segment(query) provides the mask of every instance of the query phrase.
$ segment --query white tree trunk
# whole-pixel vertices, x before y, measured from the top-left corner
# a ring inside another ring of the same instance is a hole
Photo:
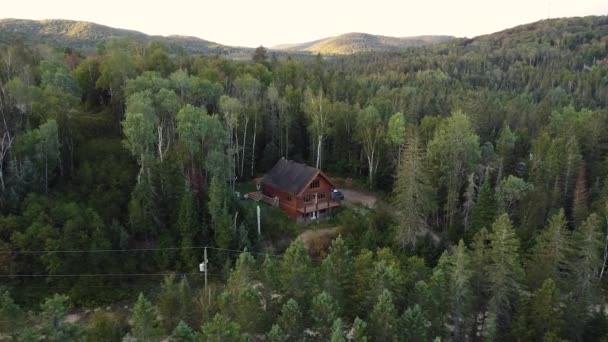
[[[252,157],[251,164],[251,176],[255,175],[254,174],[255,158],[255,149],[257,130],[257,120],[254,120],[254,126],[253,139],[252,146],[251,159]]]
[[[606,265],[608,261],[608,215],[606,218],[606,224],[607,222],[606,229],[607,229],[605,239],[604,254],[603,258],[603,262],[601,270],[599,277],[600,282],[601,281],[604,273],[605,271]],[[608,208],[608,203],[607,206]]]
[[[318,135],[317,149],[316,168],[319,169],[320,169],[321,165],[321,157],[322,145],[323,135]]]
[[[244,133],[243,134],[242,154],[241,158],[242,158],[241,162],[240,171],[240,175],[242,178],[244,170],[245,155],[246,141],[247,131],[249,119],[247,118],[245,121]]]
[[[285,158],[288,159],[289,140],[289,129],[287,125],[286,130],[285,148]]]

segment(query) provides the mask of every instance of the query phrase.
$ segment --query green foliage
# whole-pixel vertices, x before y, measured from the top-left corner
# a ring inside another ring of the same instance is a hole
[[[9,336],[14,333],[18,331],[22,325],[24,317],[24,313],[22,309],[16,304],[10,295],[8,291],[3,291],[0,295],[0,330],[9,334]]]
[[[152,304],[146,299],[142,293],[140,293],[136,302],[133,308],[133,313],[131,319],[131,333],[137,340],[155,341],[160,340],[161,336],[160,328],[158,323],[156,310]]]
[[[398,324],[399,324],[397,311],[394,305],[392,295],[389,290],[385,289],[378,297],[376,302],[370,315],[370,334],[373,336],[374,340],[383,341],[395,340],[398,335]]]
[[[308,338],[306,331],[319,331],[322,339],[340,340],[352,321],[354,339],[441,339],[463,341],[473,338],[504,340],[595,340],[606,333],[606,318],[595,309],[606,305],[601,293],[606,199],[608,103],[605,16],[547,20],[472,39],[459,39],[419,49],[326,58],[279,54],[214,46],[213,57],[185,53],[207,43],[190,40],[147,36],[84,23],[0,21],[0,116],[0,250],[0,272],[9,276],[4,283],[16,300],[3,291],[0,300],[1,330],[17,340],[158,340],[175,331],[186,340],[236,340],[244,338],[282,340]],[[393,194],[389,209],[381,193],[374,209],[352,206],[343,210],[334,226],[341,234],[318,260],[309,258],[307,247],[299,240],[283,251],[300,232],[280,209],[262,206],[263,236],[255,236],[255,202],[237,200],[232,193],[255,187],[247,178],[261,176],[281,157],[310,163],[328,172],[340,187],[365,181],[385,194]],[[139,301],[129,335],[120,312],[101,312],[82,322],[84,332],[63,320],[68,311],[65,297],[49,298],[41,312],[24,313],[18,307],[33,308],[54,289],[64,289],[76,311],[132,298],[132,288],[156,286],[156,279],[128,275],[191,272],[200,261],[200,246],[252,251],[236,257],[235,252],[210,249],[211,281],[202,293],[202,277],[179,283],[177,278],[163,282],[154,303]],[[370,36],[351,35],[335,38],[358,50],[400,45],[384,38],[364,47]],[[204,316],[207,336],[199,336],[186,326],[199,327]],[[246,57],[235,61],[221,56],[242,50]],[[274,253],[262,262],[253,260],[254,253]],[[61,50],[38,43],[60,42]],[[106,36],[136,37],[104,41]],[[123,274],[110,277],[87,276],[96,274]],[[369,321],[369,337],[361,319]],[[138,336],[151,329],[153,337]]]
[[[59,166],[60,160],[60,153],[59,130],[56,120],[49,120],[36,129],[29,130],[18,139],[16,143],[17,152],[23,159],[27,159],[33,162],[36,168],[37,177],[37,183],[40,184],[40,189],[48,193],[49,183],[53,178],[55,168]]]
[[[526,197],[528,193],[534,190],[534,186],[527,183],[522,179],[512,175],[510,175],[501,181],[496,190],[496,201],[499,207],[502,212],[512,213],[516,210],[516,205]]]
[[[564,212],[565,211],[561,210],[551,217],[546,228],[537,236],[536,243],[532,249],[527,272],[530,286],[534,289],[540,287],[546,279],[551,279],[561,288],[566,288],[567,283],[568,273],[575,267],[571,259],[573,243],[570,231],[568,229]]]
[[[541,287],[536,290],[527,304],[523,306],[514,324],[515,333],[521,340],[540,340],[544,341],[553,339],[558,340],[561,333],[563,311],[561,302],[559,292],[554,281],[549,278],[544,281]]]
[[[302,335],[303,331],[303,316],[297,301],[293,299],[289,299],[283,306],[280,315],[278,319],[279,326],[291,340],[295,340]]]
[[[471,230],[468,236],[472,236],[481,229],[485,228],[489,229],[496,217],[497,213],[497,208],[494,190],[491,187],[489,177],[485,177],[479,192],[477,201],[473,210],[472,217]]]
[[[56,294],[46,299],[41,306],[43,323],[40,331],[41,335],[44,335],[48,341],[58,341],[75,340],[79,339],[82,334],[82,330],[80,326],[70,323],[65,322],[65,318],[68,308],[68,296]]]
[[[197,234],[200,230],[200,225],[198,207],[194,195],[189,186],[186,187],[181,199],[176,224],[177,228],[181,236],[181,241],[180,245],[183,249],[181,251],[182,264],[184,269],[193,269],[198,263],[197,253],[192,248],[194,245]]]
[[[364,342],[368,341],[367,334],[367,325],[364,321],[357,317],[354,322],[353,325],[353,341],[358,342]]]
[[[452,226],[458,206],[459,191],[463,184],[466,176],[472,171],[473,167],[478,161],[480,157],[479,136],[476,135],[471,125],[469,117],[464,113],[457,111],[445,120],[436,131],[434,136],[428,145],[428,154],[431,162],[435,167],[434,173],[437,179],[437,183],[441,184],[445,191],[445,198],[443,209],[445,213],[447,226]]]
[[[170,341],[175,342],[196,342],[196,333],[184,321],[180,321],[175,328],[171,334]]]
[[[213,320],[206,323],[202,327],[202,337],[204,341],[222,342],[223,341],[241,341],[240,327],[237,323],[230,320],[226,319],[219,314],[216,314],[213,319]]]
[[[326,338],[333,335],[332,333],[333,329],[331,325],[339,318],[339,308],[332,297],[326,292],[324,291],[313,298],[311,308],[311,316],[314,323],[314,326],[319,333]]]
[[[307,250],[302,241],[299,239],[292,243],[286,251],[279,265],[279,270],[282,288],[289,298],[293,298],[298,303],[308,303],[311,291],[315,288],[316,280],[315,270],[312,266]]]
[[[346,342],[346,339],[344,335],[344,327],[341,319],[337,318],[333,323],[332,328],[332,332],[330,341],[333,342]]]
[[[385,132],[385,128],[378,111],[374,106],[368,106],[358,112],[356,119],[356,135],[358,140],[362,145],[367,160],[368,176],[368,183],[370,188],[375,187],[375,176],[379,161],[379,149],[384,138]]]
[[[408,341],[427,341],[427,332],[428,330],[426,324],[427,320],[419,305],[415,305],[414,307],[410,307],[403,313],[402,320],[403,330],[405,334],[405,339]]]
[[[395,237],[397,244],[402,248],[408,247],[415,248],[417,242],[420,238],[428,233],[429,226],[427,222],[427,216],[433,208],[433,203],[430,184],[428,179],[423,157],[421,152],[417,135],[413,135],[407,142],[403,150],[398,177],[394,189],[394,201],[397,213],[398,224]]]
[[[488,252],[488,263],[486,267],[487,276],[489,281],[490,307],[491,312],[494,322],[497,336],[502,336],[509,326],[512,319],[512,311],[518,295],[518,290],[520,289],[523,272],[520,261],[520,244],[507,214],[502,214],[495,222],[492,226],[492,231],[489,237],[490,243],[490,248]]]
[[[171,332],[176,328],[178,323],[183,322],[194,323],[196,319],[194,311],[193,296],[190,286],[186,278],[182,276],[181,281],[177,282],[174,275],[170,275],[165,277],[162,283],[160,293],[157,300],[158,313],[161,315],[161,324],[165,332]]]
[[[288,338],[284,333],[280,326],[278,324],[274,324],[269,332],[267,333],[267,337],[268,341],[273,342],[285,342],[289,339]]]
[[[324,260],[321,268],[323,279],[323,287],[332,298],[335,299],[337,307],[341,308],[343,313],[347,313],[352,314],[353,304],[350,299],[353,295],[355,289],[355,285],[353,279],[353,271],[352,267],[354,260],[351,250],[342,237],[338,236],[332,243],[330,254]]]

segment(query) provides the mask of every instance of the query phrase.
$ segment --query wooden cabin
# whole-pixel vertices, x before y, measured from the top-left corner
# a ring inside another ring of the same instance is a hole
[[[306,165],[285,159],[281,159],[275,165],[260,181],[260,190],[263,195],[273,200],[272,203],[288,213],[288,215],[299,222],[309,222],[330,216],[335,209],[341,206],[339,201],[332,199],[332,191],[335,187],[331,180],[320,170]]]

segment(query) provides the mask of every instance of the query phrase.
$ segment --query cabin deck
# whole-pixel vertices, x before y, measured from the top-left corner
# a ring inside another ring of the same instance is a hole
[[[297,208],[297,211],[304,214],[321,210],[326,209],[330,209],[335,208],[340,206],[340,202],[331,200],[331,201],[320,202],[316,204],[312,204]]]
[[[251,192],[245,195],[246,197],[247,198],[253,200],[257,202],[263,202],[268,204],[272,206],[278,206],[278,199],[273,198],[265,195],[259,191],[254,191],[256,192]]]

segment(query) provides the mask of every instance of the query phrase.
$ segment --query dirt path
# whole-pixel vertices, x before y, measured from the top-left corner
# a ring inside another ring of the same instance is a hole
[[[352,189],[341,188],[340,190],[344,195],[344,202],[351,204],[361,204],[370,208],[374,208],[377,200],[376,196],[372,195],[373,194],[368,194]]]

